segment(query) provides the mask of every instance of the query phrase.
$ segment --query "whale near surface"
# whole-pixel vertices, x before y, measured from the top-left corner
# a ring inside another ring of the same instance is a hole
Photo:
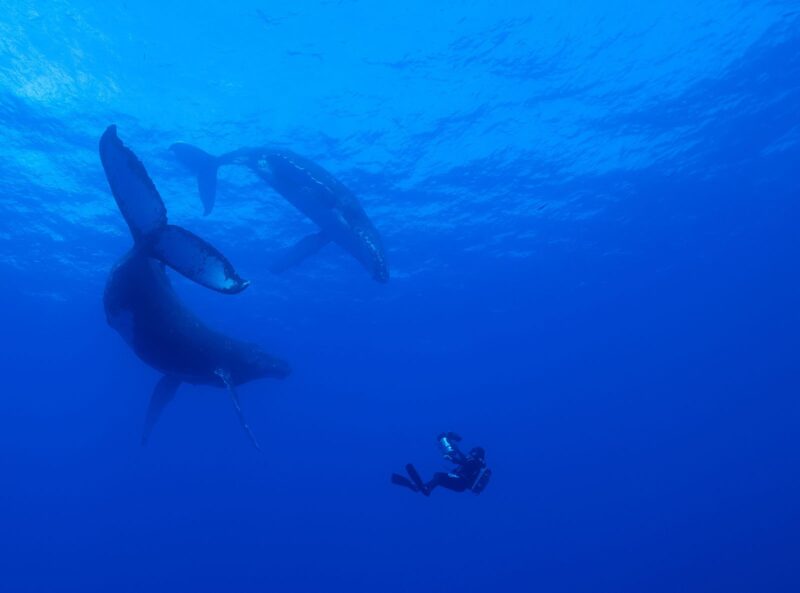
[[[236,165],[246,167],[319,227],[319,232],[307,236],[279,256],[269,268],[278,273],[298,264],[332,241],[357,260],[377,282],[386,283],[390,278],[389,268],[381,236],[353,192],[327,171],[314,162],[291,151],[267,147],[243,148],[218,156],[214,156],[190,144],[179,142],[169,147],[179,162],[197,177],[198,188],[205,214],[212,212],[216,198],[218,168],[223,166]]]

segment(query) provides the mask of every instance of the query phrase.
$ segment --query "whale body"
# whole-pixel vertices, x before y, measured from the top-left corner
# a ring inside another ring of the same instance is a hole
[[[169,266],[193,281],[219,292],[234,294],[246,288],[249,283],[240,277],[225,256],[210,244],[183,228],[168,224],[166,210],[159,194],[140,161],[118,138],[115,126],[110,126],[100,139],[100,157],[111,191],[131,231],[135,243],[110,272],[104,294],[104,304],[107,321],[124,339],[141,361],[164,374],[152,393],[141,442],[146,441],[162,410],[172,399],[182,382],[226,388],[232,400],[240,421],[254,445],[259,445],[243,417],[236,386],[264,377],[283,378],[290,373],[287,363],[266,353],[258,345],[238,340],[210,328],[181,302],[167,277],[165,266]]]
[[[318,226],[320,232],[304,237],[270,266],[273,272],[280,272],[297,264],[330,242],[337,244],[363,265],[375,280],[384,283],[389,280],[389,269],[381,237],[353,192],[319,165],[291,151],[267,147],[243,148],[218,156],[214,156],[190,144],[176,142],[170,148],[179,162],[196,175],[200,197],[207,215],[212,211],[216,199],[217,173],[220,166],[231,165],[245,166]]]

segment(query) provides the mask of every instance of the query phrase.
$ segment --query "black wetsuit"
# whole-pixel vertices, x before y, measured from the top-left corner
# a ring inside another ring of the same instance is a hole
[[[492,473],[487,469],[482,483],[475,487],[483,470],[486,466],[483,449],[479,447],[473,448],[467,456],[459,450],[456,444],[462,438],[455,433],[449,432],[440,434],[437,438],[445,459],[457,465],[451,472],[436,472],[428,483],[423,483],[417,471],[412,464],[407,464],[406,469],[410,478],[396,474],[392,474],[392,482],[428,496],[433,489],[440,487],[459,492],[471,489],[476,493],[482,491]]]
[[[457,467],[451,472],[435,472],[432,479],[425,484],[425,494],[429,494],[435,487],[440,486],[458,492],[462,492],[471,488],[477,480],[482,470],[486,465],[482,459],[471,457],[467,457],[459,452],[464,461],[456,461]]]

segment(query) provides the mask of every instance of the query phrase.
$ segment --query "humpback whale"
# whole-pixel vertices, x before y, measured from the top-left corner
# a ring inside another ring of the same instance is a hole
[[[173,398],[181,382],[225,388],[232,400],[240,422],[254,446],[259,449],[257,440],[244,418],[236,387],[253,380],[266,377],[283,378],[289,374],[288,364],[264,352],[259,346],[232,338],[210,328],[183,305],[172,288],[165,271],[165,265],[201,285],[223,293],[235,294],[246,288],[249,283],[242,279],[222,253],[201,238],[182,228],[167,223],[167,212],[158,191],[138,158],[117,136],[116,126],[111,125],[99,141],[100,158],[113,196],[132,234],[134,245],[111,270],[105,287],[104,306],[108,324],[119,333],[141,360],[163,374],[152,394],[146,415],[142,443],[146,442],[162,410]]]
[[[270,269],[277,273],[297,264],[330,242],[336,243],[363,265],[376,281],[385,282],[389,280],[389,270],[380,235],[354,194],[321,166],[291,151],[266,147],[243,148],[216,157],[192,145],[180,142],[169,147],[179,162],[196,175],[199,192],[206,216],[214,207],[218,169],[225,165],[240,165],[248,168],[318,226],[320,231],[303,238],[274,262]]]

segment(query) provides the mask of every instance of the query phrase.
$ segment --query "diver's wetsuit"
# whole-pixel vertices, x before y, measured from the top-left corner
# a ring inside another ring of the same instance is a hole
[[[397,474],[392,474],[392,482],[409,488],[414,491],[422,492],[427,497],[432,490],[440,486],[460,493],[471,488],[477,494],[486,486],[491,471],[486,472],[486,478],[480,488],[474,488],[482,471],[486,467],[484,450],[480,447],[474,447],[467,456],[459,450],[456,444],[462,438],[455,433],[449,432],[440,434],[437,438],[445,459],[456,464],[456,468],[451,472],[436,472],[430,481],[423,483],[413,465],[408,464],[406,468],[411,480]]]
[[[439,486],[458,492],[462,492],[469,489],[473,486],[485,465],[483,460],[475,458],[465,458],[465,461],[457,466],[452,472],[435,472],[432,479],[425,484],[425,495],[429,494],[433,489]]]

